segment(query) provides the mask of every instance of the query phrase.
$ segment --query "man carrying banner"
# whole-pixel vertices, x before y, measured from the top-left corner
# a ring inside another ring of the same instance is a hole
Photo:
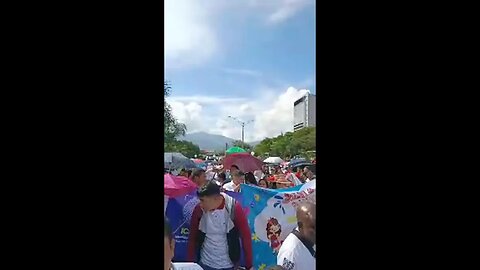
[[[316,254],[315,253],[314,247],[316,243],[316,205],[310,202],[304,202],[298,206],[296,213],[298,228],[288,235],[280,249],[277,258],[277,264],[282,266],[288,270],[310,270],[315,269]]]
[[[191,219],[187,251],[187,260],[197,262],[206,270],[233,270],[239,268],[240,254],[240,240],[241,238],[245,259],[246,269],[253,269],[252,239],[246,216],[240,204],[228,195],[220,192],[220,188],[215,182],[209,182],[197,192],[200,202],[195,208]]]

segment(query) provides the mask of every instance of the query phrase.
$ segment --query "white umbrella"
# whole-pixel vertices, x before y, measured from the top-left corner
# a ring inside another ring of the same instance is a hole
[[[265,163],[279,164],[285,162],[279,157],[270,157],[264,160]]]

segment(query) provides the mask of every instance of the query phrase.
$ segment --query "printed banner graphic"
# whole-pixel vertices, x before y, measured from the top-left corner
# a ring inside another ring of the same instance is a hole
[[[277,190],[271,189],[265,189],[254,186],[242,185],[241,189],[242,201],[242,207],[248,207],[248,220],[252,235],[253,255],[255,268],[260,270],[272,265],[276,265],[276,260],[278,252],[287,235],[293,231],[297,226],[296,213],[296,206],[303,201],[307,200],[315,203],[316,180],[308,183],[290,188]]]
[[[301,202],[305,200],[315,202],[316,181],[312,181],[305,184],[289,188],[277,190],[271,189],[266,189],[242,184],[240,193],[230,192],[225,192],[239,201],[248,217],[248,221],[251,232],[253,251],[254,265],[255,269],[262,270],[269,266],[276,264],[276,257],[281,246],[287,235],[297,227],[296,214],[296,206]],[[173,230],[176,243],[174,262],[185,262],[190,223],[191,218],[193,211],[199,200],[195,191],[187,194],[173,198],[169,198],[166,210],[166,216],[168,217]],[[242,252],[241,266],[244,265],[244,257]]]

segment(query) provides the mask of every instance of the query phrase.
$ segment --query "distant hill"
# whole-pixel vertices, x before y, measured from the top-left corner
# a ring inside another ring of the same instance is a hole
[[[233,143],[236,140],[231,138],[220,135],[205,133],[207,132],[198,132],[194,133],[191,133],[177,139],[189,141],[199,146],[203,150],[216,150],[220,151],[225,150],[225,144],[228,143],[228,147],[232,147]],[[260,142],[246,142],[254,147],[256,145]]]

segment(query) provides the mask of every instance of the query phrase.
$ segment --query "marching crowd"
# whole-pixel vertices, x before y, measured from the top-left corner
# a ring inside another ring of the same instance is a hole
[[[239,192],[242,183],[272,189],[280,189],[302,184],[316,179],[316,172],[315,165],[294,168],[264,165],[261,170],[243,173],[238,166],[234,165],[227,169],[220,165],[206,169],[182,170],[177,174],[192,180],[198,187],[197,194],[200,202],[194,209],[190,223],[187,251],[187,257],[188,263],[173,262],[175,242],[168,219],[165,216],[164,245],[165,249],[164,258],[164,270],[173,269],[190,269],[219,270],[253,269],[253,256],[251,231],[248,224],[246,215],[239,202],[223,191]],[[309,202],[304,202],[296,208],[297,228],[288,235],[279,249],[277,257],[277,265],[270,266],[265,269],[310,270],[315,268],[315,260],[316,204]],[[242,250],[245,258],[245,268],[240,267],[240,254]]]

